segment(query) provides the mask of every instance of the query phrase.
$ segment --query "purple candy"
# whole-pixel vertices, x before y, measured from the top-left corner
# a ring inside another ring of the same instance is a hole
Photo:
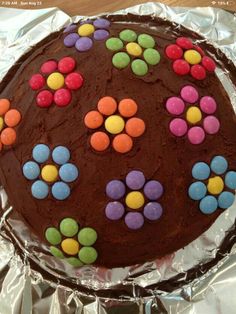
[[[99,29],[101,30],[96,30],[93,35],[94,39],[100,41],[100,40],[104,40],[109,37],[109,32],[105,30]]]
[[[86,20],[80,21],[80,25],[87,24],[91,24],[94,22],[90,19],[88,19]]]
[[[64,39],[64,45],[67,47],[73,47],[78,39],[80,38],[78,34],[76,33],[71,33],[67,35]]]
[[[91,49],[92,45],[93,45],[93,41],[88,37],[82,37],[80,38],[76,41],[75,46],[77,50],[82,52],[87,51],[90,49]]]
[[[93,23],[93,25],[97,28],[109,28],[110,24],[110,21],[106,19],[102,18],[100,18],[96,19]]]
[[[77,26],[75,24],[71,24],[69,25],[64,29],[63,33],[65,33],[75,30]]]
[[[125,186],[123,182],[119,180],[113,180],[109,182],[106,187],[106,193],[108,197],[112,199],[117,200],[121,198],[125,195],[126,190]]]
[[[153,221],[156,220],[158,220],[161,216],[163,211],[162,207],[159,203],[155,202],[149,202],[149,203],[145,205],[143,213],[146,218]]]
[[[125,211],[123,204],[119,202],[115,201],[116,202],[109,202],[106,207],[105,212],[107,218],[111,220],[119,220],[123,215]]]
[[[145,183],[145,177],[142,171],[133,170],[128,173],[126,177],[126,185],[132,190],[138,190],[142,188]]]
[[[163,188],[162,184],[158,181],[154,180],[150,180],[152,181],[147,182],[144,187],[144,193],[148,199],[152,200],[156,200],[156,199],[160,198],[163,193]]]
[[[144,219],[142,214],[138,212],[130,212],[126,214],[125,218],[125,222],[128,228],[134,230],[140,229],[143,225],[144,223]]]

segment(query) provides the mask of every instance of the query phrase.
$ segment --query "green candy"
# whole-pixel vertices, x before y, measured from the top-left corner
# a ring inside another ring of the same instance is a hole
[[[74,257],[70,257],[65,260],[71,265],[75,267],[80,267],[84,265],[78,258]]]
[[[53,246],[51,246],[50,249],[51,254],[55,257],[62,259],[64,259],[64,255],[61,250]]]
[[[91,264],[95,262],[97,258],[98,255],[96,250],[92,247],[84,247],[82,248],[81,248],[78,254],[80,260],[85,264]]]
[[[160,61],[160,55],[158,51],[152,48],[149,48],[144,51],[143,56],[146,62],[151,65],[155,65],[159,63]]]
[[[94,244],[96,242],[97,238],[97,232],[93,229],[89,227],[88,227],[81,229],[78,235],[78,241],[84,246],[90,246]]]
[[[153,48],[155,45],[155,41],[152,36],[146,34],[142,34],[138,36],[138,42],[141,47],[146,48]]]
[[[72,237],[78,232],[79,228],[78,224],[74,219],[70,218],[66,218],[62,220],[60,224],[60,231],[64,236],[68,237]]]
[[[111,37],[113,38],[109,38],[106,42],[106,47],[110,50],[115,51],[119,50],[123,48],[123,43],[119,38]]]
[[[53,227],[48,227],[50,228],[47,228],[45,233],[45,237],[49,243],[53,245],[57,245],[61,242],[62,238],[60,233],[57,229]]]
[[[120,39],[127,42],[132,42],[136,41],[137,37],[137,35],[134,31],[129,29],[124,29],[126,30],[121,31],[119,35]]]
[[[117,53],[113,56],[112,61],[113,64],[116,68],[121,69],[127,67],[130,62],[130,58],[128,54],[123,52],[119,52]]]
[[[134,73],[135,74],[139,76],[143,76],[147,74],[148,70],[148,66],[147,66],[146,62],[140,59],[137,59],[133,61],[131,65],[132,70]]]

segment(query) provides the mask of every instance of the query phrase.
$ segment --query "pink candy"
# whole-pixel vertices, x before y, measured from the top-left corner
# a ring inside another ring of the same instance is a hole
[[[169,97],[166,103],[166,108],[170,114],[177,115],[179,115],[183,113],[185,108],[185,105],[182,99],[178,97]]]
[[[204,119],[203,124],[203,126],[206,132],[206,133],[211,134],[216,134],[219,130],[220,126],[220,122],[219,121],[216,117],[211,115],[212,116],[208,116]]]
[[[50,74],[55,71],[57,70],[57,62],[53,60],[49,60],[42,64],[41,69],[40,69],[43,74]]]
[[[186,102],[191,103],[191,104],[196,102],[198,100],[199,96],[198,91],[193,87],[189,85],[186,86],[181,89],[181,96]]]
[[[169,128],[172,134],[178,137],[180,137],[186,134],[188,128],[187,124],[185,120],[178,118],[174,118],[170,123]]]
[[[205,96],[201,98],[200,103],[200,107],[203,112],[207,114],[213,114],[216,110],[217,106],[215,101],[214,98],[213,98],[209,96]]]
[[[204,141],[205,137],[205,133],[203,129],[200,127],[196,126],[191,128],[190,128],[188,132],[188,138],[190,142],[190,143],[195,144],[200,144]]]

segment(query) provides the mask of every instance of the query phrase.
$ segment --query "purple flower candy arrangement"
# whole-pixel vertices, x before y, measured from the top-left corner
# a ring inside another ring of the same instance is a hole
[[[92,48],[94,41],[103,41],[107,39],[110,35],[108,30],[110,26],[110,22],[106,19],[102,18],[99,18],[93,21],[89,20],[81,22],[79,26],[73,24],[68,26],[63,32],[67,34],[64,38],[64,45],[69,48],[74,47],[80,52],[84,52],[89,50]]]
[[[161,204],[157,201],[163,194],[163,186],[158,180],[146,180],[146,179],[142,171],[136,170],[132,170],[127,175],[124,182],[120,180],[111,180],[106,187],[106,195],[113,201],[109,201],[105,209],[105,214],[108,219],[115,221],[124,217],[124,220],[127,227],[132,230],[139,230],[144,224],[145,218],[149,221],[157,221],[162,216],[163,210]]]

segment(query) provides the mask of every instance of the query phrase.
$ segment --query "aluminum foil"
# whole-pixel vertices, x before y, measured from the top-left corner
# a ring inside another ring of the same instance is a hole
[[[2,208],[0,222],[0,314],[57,313],[162,313],[235,314],[236,299],[231,296],[236,295],[236,239],[235,223],[236,215],[236,202],[227,210],[222,213],[208,231],[184,248],[164,258],[144,264],[123,268],[106,269],[87,266],[75,269],[57,260],[48,253],[47,247],[41,244],[36,237],[29,232],[26,225],[19,219],[18,215],[8,203],[7,196],[3,188],[0,188],[0,193]],[[87,17],[78,16],[71,18],[57,8],[30,11],[0,8],[0,78],[4,77],[9,68],[18,60],[20,56],[49,34],[60,29],[70,23]],[[145,15],[155,15],[173,21],[199,33],[217,48],[221,49],[230,60],[236,65],[236,16],[220,9],[206,8],[171,8],[159,3],[147,3],[113,13],[111,14],[124,14],[131,13]],[[236,112],[236,89],[227,70],[217,69],[217,75],[227,91]]]

